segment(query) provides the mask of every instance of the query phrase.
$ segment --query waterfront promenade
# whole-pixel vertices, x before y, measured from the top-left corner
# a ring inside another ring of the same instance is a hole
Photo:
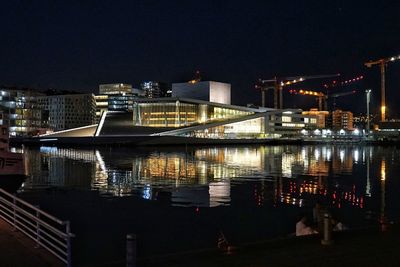
[[[400,226],[394,226],[390,229],[382,233],[376,229],[338,233],[334,235],[334,244],[329,246],[321,246],[319,236],[292,237],[248,244],[240,246],[231,255],[227,255],[216,249],[172,254],[161,257],[141,258],[138,262],[138,267],[156,267],[167,266],[176,267],[191,266],[195,267],[206,266],[236,266],[240,267],[287,266],[322,266],[326,267],[347,266],[400,266],[400,259],[397,255],[400,248]],[[32,267],[40,266],[45,267],[57,267],[63,265],[44,250],[35,248],[35,243],[18,232],[13,232],[11,227],[0,219],[0,261],[2,267],[13,267],[17,266]],[[90,264],[84,266],[125,266],[125,262],[122,260],[104,265]],[[78,262],[76,266],[81,266]]]
[[[247,267],[288,266],[322,266],[326,267],[349,266],[400,266],[400,257],[397,256],[400,249],[400,242],[398,242],[400,235],[400,227],[396,226],[385,232],[380,232],[376,229],[371,229],[353,232],[336,233],[334,237],[334,244],[329,246],[324,246],[320,244],[320,236],[293,237],[250,244],[240,247],[231,255],[225,255],[217,250],[211,251],[205,251],[194,254],[171,255],[170,257],[157,258],[143,260],[141,266],[157,267],[166,266],[182,267],[187,266],[197,267],[204,266],[234,266]]]
[[[21,233],[17,231],[13,231],[11,226],[5,222],[0,218],[0,262],[2,267],[17,267],[21,266],[26,267],[52,267],[65,266],[48,252],[41,248],[35,248],[35,243]]]

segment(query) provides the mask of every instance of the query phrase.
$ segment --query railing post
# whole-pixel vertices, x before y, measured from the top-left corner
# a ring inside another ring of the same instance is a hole
[[[34,247],[39,248],[40,246],[40,222],[39,224],[40,218],[40,214],[39,210],[40,208],[38,205],[34,207],[36,207],[36,246]]]
[[[17,206],[16,201],[16,196],[17,195],[13,194],[13,231],[17,231],[16,224],[16,204]]]
[[[126,266],[129,267],[136,267],[136,235],[134,234],[127,234],[126,239]]]
[[[323,239],[321,240],[321,244],[324,245],[329,245],[333,244],[333,241],[331,236],[332,234],[331,219],[329,214],[327,213],[325,213],[324,216],[324,220],[323,235]]]
[[[66,221],[66,227],[67,241],[66,239],[67,245],[67,267],[71,267],[72,265],[72,257],[71,240],[70,222]]]

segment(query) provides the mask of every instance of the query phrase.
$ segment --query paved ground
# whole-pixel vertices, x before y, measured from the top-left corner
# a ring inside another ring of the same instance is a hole
[[[35,243],[31,240],[19,232],[13,232],[9,224],[0,219],[0,267],[48,267],[65,266],[54,257],[49,253],[43,249],[39,248],[35,248]]]
[[[219,252],[213,251],[206,251],[202,253],[176,255],[171,257],[147,259],[142,261],[139,266],[173,266],[177,267],[186,266],[230,266],[258,267],[275,266],[305,266],[309,267],[314,266],[332,267],[343,266],[400,266],[400,244],[399,240],[400,236],[400,231],[399,227],[393,227],[389,231],[383,232],[371,230],[336,234],[334,244],[330,246],[322,246],[320,243],[320,237],[316,236],[310,237],[284,239],[249,245],[239,249],[232,255],[224,255]]]
[[[319,236],[311,236],[300,238],[288,238],[250,244],[236,248],[231,255],[227,255],[215,249],[208,250],[191,253],[185,253],[139,260],[137,267],[156,267],[167,266],[176,267],[191,266],[196,267],[205,266],[209,267],[240,266],[246,267],[291,266],[305,266],[309,267],[316,266],[330,267],[345,266],[400,266],[400,226],[392,226],[383,232],[376,229],[372,229],[354,232],[348,232],[336,233],[334,237],[334,244],[329,246],[321,246]],[[35,243],[18,232],[13,232],[8,224],[0,220],[0,267],[37,267],[64,266],[60,262],[44,250],[35,248]],[[86,265],[89,266],[125,266],[124,260],[118,262],[101,265]],[[82,266],[77,262],[74,266]]]

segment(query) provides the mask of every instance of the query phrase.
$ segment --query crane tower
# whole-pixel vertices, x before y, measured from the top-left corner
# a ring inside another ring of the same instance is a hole
[[[369,68],[370,68],[374,65],[380,65],[381,79],[381,121],[386,121],[386,108],[385,89],[385,70],[387,63],[395,61],[400,59],[400,55],[392,57],[380,59],[373,61],[366,62],[364,65]]]

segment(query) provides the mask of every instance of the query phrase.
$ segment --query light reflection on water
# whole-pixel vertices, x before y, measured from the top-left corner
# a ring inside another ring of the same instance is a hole
[[[213,207],[223,205],[230,205],[235,197],[233,189],[247,183],[255,183],[254,195],[248,196],[249,201],[253,201],[258,205],[263,205],[265,201],[271,201],[276,204],[301,206],[314,204],[317,199],[327,201],[331,206],[341,209],[344,205],[363,210],[368,202],[379,203],[381,214],[385,212],[386,197],[394,198],[398,194],[388,195],[388,184],[398,184],[397,179],[394,175],[398,167],[399,154],[394,148],[347,146],[240,146],[236,147],[171,148],[70,149],[43,147],[38,150],[31,149],[25,152],[29,161],[30,178],[25,182],[22,190],[35,190],[50,187],[64,187],[98,191],[105,196],[118,197],[131,195],[150,200],[154,200],[166,195],[172,205],[183,206],[206,206]]]

